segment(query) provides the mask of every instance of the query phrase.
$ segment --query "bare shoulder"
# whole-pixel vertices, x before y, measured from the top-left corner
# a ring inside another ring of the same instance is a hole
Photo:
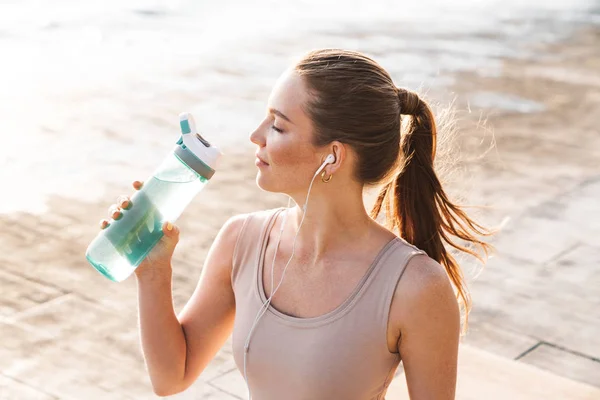
[[[180,318],[180,322],[189,324],[191,319],[197,314],[197,310],[210,303],[213,308],[212,302],[219,298],[220,307],[233,309],[235,304],[231,282],[231,276],[233,269],[233,260],[235,248],[240,234],[247,219],[248,214],[240,214],[231,217],[223,224],[212,244],[205,259],[200,278],[194,293],[184,309]]]
[[[460,332],[460,311],[451,281],[442,265],[425,255],[415,255],[409,261],[403,276],[398,283],[392,303],[388,328],[388,347],[391,351],[398,352],[403,360],[404,370],[410,398],[429,399],[455,399],[455,393]]]
[[[228,277],[231,273],[233,262],[235,249],[241,233],[246,222],[249,214],[239,214],[231,217],[222,225],[209,250],[205,264],[203,269],[203,273],[210,273],[211,270],[220,271],[223,277]]]
[[[231,244],[235,244],[250,214],[238,214],[231,217],[224,223],[219,234],[222,238]]]
[[[234,256],[235,249],[240,238],[245,225],[247,224],[250,218],[266,218],[275,211],[273,210],[261,210],[256,212],[238,214],[231,217],[224,223],[215,240],[215,246],[216,250],[220,250],[221,256],[226,255],[222,253],[227,255],[226,259],[231,260]]]
[[[244,227],[250,218],[255,218],[262,221],[275,213],[279,209],[267,209],[246,213],[238,214],[231,217],[225,222],[219,234],[231,244],[235,245]]]
[[[426,329],[443,326],[453,330],[460,327],[460,313],[456,296],[450,279],[444,267],[427,255],[420,254],[412,257],[406,265],[406,269],[396,288],[390,310],[390,325],[398,335],[398,339],[407,331],[418,329]]]
[[[444,267],[440,264],[425,254],[419,254],[414,256],[409,260],[402,278],[399,283],[396,290],[395,296],[407,301],[420,303],[429,299],[434,299],[448,294],[448,290],[452,291],[452,285]]]

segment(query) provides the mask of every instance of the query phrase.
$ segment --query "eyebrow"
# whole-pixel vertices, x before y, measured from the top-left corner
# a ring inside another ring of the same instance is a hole
[[[270,108],[268,109],[269,113],[270,113],[274,114],[293,124],[293,122],[284,114],[280,111],[276,109],[272,108]]]

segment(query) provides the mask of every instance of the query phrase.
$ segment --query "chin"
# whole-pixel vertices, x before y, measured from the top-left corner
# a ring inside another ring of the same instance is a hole
[[[262,171],[258,171],[256,177],[256,184],[260,189],[264,191],[270,192],[272,191],[271,186],[268,179],[260,172]]]
[[[280,185],[277,184],[277,182],[274,182],[263,174],[261,171],[258,171],[256,178],[256,184],[262,191],[274,193],[281,193],[282,191]]]

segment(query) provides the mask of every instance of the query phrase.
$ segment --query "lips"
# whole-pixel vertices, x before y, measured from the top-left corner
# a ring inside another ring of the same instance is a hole
[[[257,154],[255,154],[256,158],[263,163],[267,165],[269,165],[266,161]]]

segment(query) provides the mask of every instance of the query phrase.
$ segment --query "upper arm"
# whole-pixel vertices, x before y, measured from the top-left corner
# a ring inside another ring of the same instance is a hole
[[[425,255],[416,255],[410,260],[404,275],[397,288],[394,298],[396,305],[391,312],[399,332],[398,348],[402,357],[409,395],[412,400],[435,399],[454,399],[456,384],[458,349],[460,333],[460,312],[455,294],[449,278],[441,265]]]
[[[184,382],[185,387],[192,384],[216,354],[229,336],[232,330],[235,313],[235,300],[231,280],[233,253],[238,237],[245,220],[245,214],[230,218],[220,230],[209,251],[196,289],[178,317],[184,331],[187,349]]]

